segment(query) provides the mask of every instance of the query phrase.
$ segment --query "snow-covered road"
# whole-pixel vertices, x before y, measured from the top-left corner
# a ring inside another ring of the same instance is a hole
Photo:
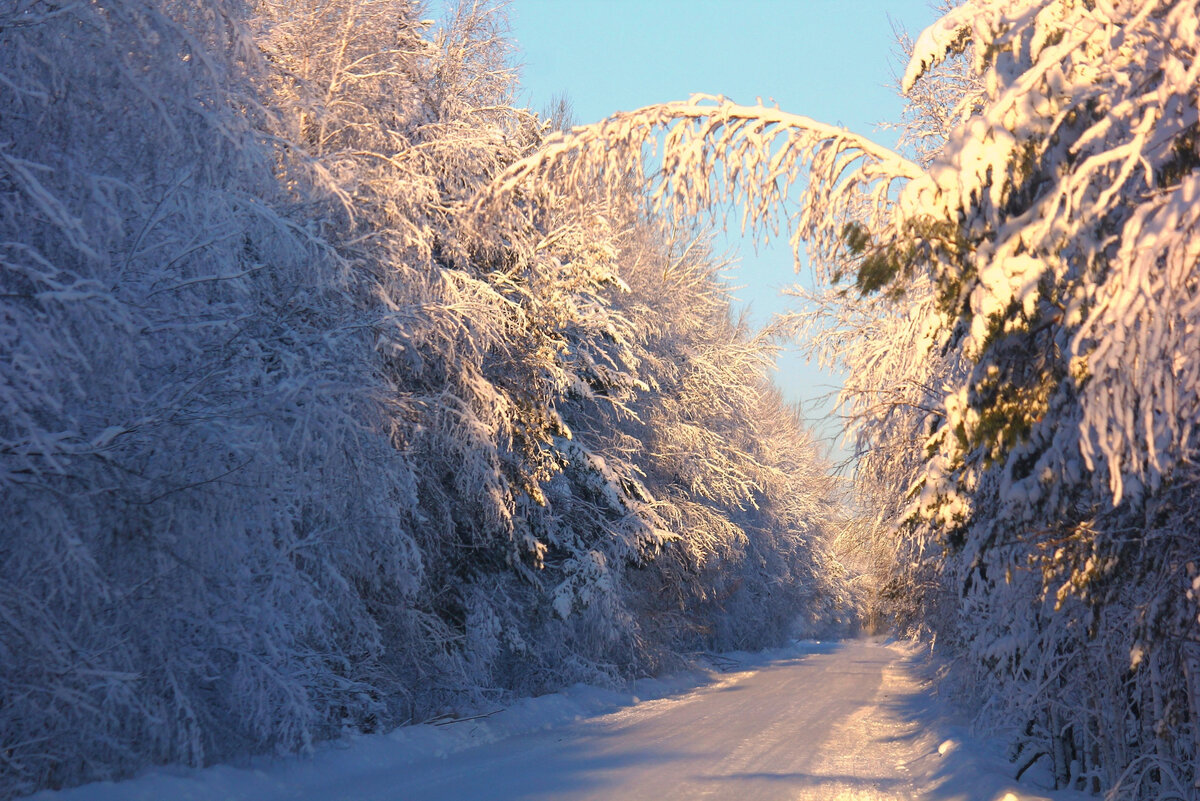
[[[905,704],[917,687],[903,663],[903,651],[861,642],[846,642],[822,652],[781,660],[758,669],[727,674],[723,680],[680,697],[642,703],[628,709],[556,730],[515,738],[420,766],[393,785],[394,794],[373,787],[371,798],[440,801],[452,799],[617,799],[655,801],[710,799],[911,799],[918,795],[906,764],[923,756],[911,721],[906,720]]]
[[[1014,788],[1011,764],[946,721],[946,711],[922,673],[923,659],[912,646],[851,640],[831,643],[802,642],[776,651],[716,658],[723,670],[699,670],[638,682],[627,692],[578,685],[559,693],[518,701],[487,716],[401,728],[387,734],[354,737],[323,744],[308,757],[260,758],[240,767],[218,766],[202,770],[159,769],[122,783],[103,782],[34,797],[54,801],[578,801],[585,798],[624,801],[817,799],[821,801],[1031,801],[1045,796]],[[1065,792],[1054,799],[1082,798]]]

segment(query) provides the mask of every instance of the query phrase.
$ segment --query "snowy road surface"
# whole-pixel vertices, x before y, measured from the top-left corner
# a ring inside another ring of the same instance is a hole
[[[1012,765],[945,722],[942,706],[915,668],[921,660],[910,646],[859,641],[801,643],[770,653],[729,655],[724,671],[699,671],[636,683],[633,694],[578,685],[563,692],[517,702],[493,715],[445,724],[404,727],[389,734],[355,737],[323,745],[310,757],[262,759],[244,767],[220,766],[203,770],[156,770],[126,782],[94,784],[35,798],[57,801],[563,801],[781,800],[858,801],[1031,801],[1048,795],[1018,790],[1009,778]],[[1053,794],[1054,799],[1080,798],[1072,794]]]
[[[653,701],[563,729],[517,738],[419,767],[394,786],[398,793],[372,790],[371,798],[440,801],[451,799],[616,799],[656,801],[707,799],[912,799],[917,793],[906,764],[922,755],[913,751],[914,724],[905,721],[904,698],[915,689],[896,649],[851,641],[829,651],[783,660],[756,670],[728,674],[724,680],[678,698]]]

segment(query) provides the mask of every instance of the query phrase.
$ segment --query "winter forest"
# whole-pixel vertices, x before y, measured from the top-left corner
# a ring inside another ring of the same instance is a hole
[[[863,630],[913,638],[944,657],[980,728],[1005,737],[1014,766],[1047,765],[1056,786],[1117,799],[1194,799],[1200,790],[1200,148],[1200,4],[1186,0],[966,0],[910,41],[898,151],[783,109],[699,94],[582,125],[522,108],[503,4],[464,0],[445,13],[407,0],[0,0],[0,798],[132,774],[149,765],[207,765],[251,754],[300,752],[348,733],[382,731],[582,682],[614,683],[683,666],[698,652],[769,647],[791,637]],[[790,314],[759,331],[734,313],[710,232],[724,220],[753,234],[783,229],[819,284]],[[856,460],[844,478],[769,378],[776,348],[789,336],[849,375],[839,401]]]

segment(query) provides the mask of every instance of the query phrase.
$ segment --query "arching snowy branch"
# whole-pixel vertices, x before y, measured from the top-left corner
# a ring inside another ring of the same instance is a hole
[[[845,256],[845,224],[857,221],[873,232],[887,229],[893,198],[902,184],[923,174],[919,167],[898,154],[850,131],[764,105],[741,106],[718,96],[695,95],[689,101],[660,104],[614,116],[552,137],[536,152],[507,168],[476,201],[477,208],[492,217],[509,213],[533,187],[575,197],[585,197],[600,192],[629,199],[628,181],[648,181],[647,196],[651,208],[683,222],[733,206],[741,210],[741,228],[762,232],[777,228],[782,214],[795,252],[806,241],[820,268],[831,270],[839,255]]]

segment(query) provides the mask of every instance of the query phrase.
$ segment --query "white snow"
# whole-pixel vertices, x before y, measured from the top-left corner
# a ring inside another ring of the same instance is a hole
[[[924,655],[908,644],[856,641],[806,642],[758,654],[734,653],[708,659],[709,668],[636,683],[621,692],[577,684],[563,692],[520,701],[486,716],[400,728],[390,734],[354,737],[320,746],[312,756],[260,759],[241,767],[219,766],[203,770],[157,769],[122,783],[103,782],[32,796],[39,801],[238,801],[476,801],[480,799],[731,799],[754,801],[763,799],[997,801],[1083,798],[1020,786],[1009,777],[1013,768],[992,745],[978,742],[949,716],[928,680]]]

